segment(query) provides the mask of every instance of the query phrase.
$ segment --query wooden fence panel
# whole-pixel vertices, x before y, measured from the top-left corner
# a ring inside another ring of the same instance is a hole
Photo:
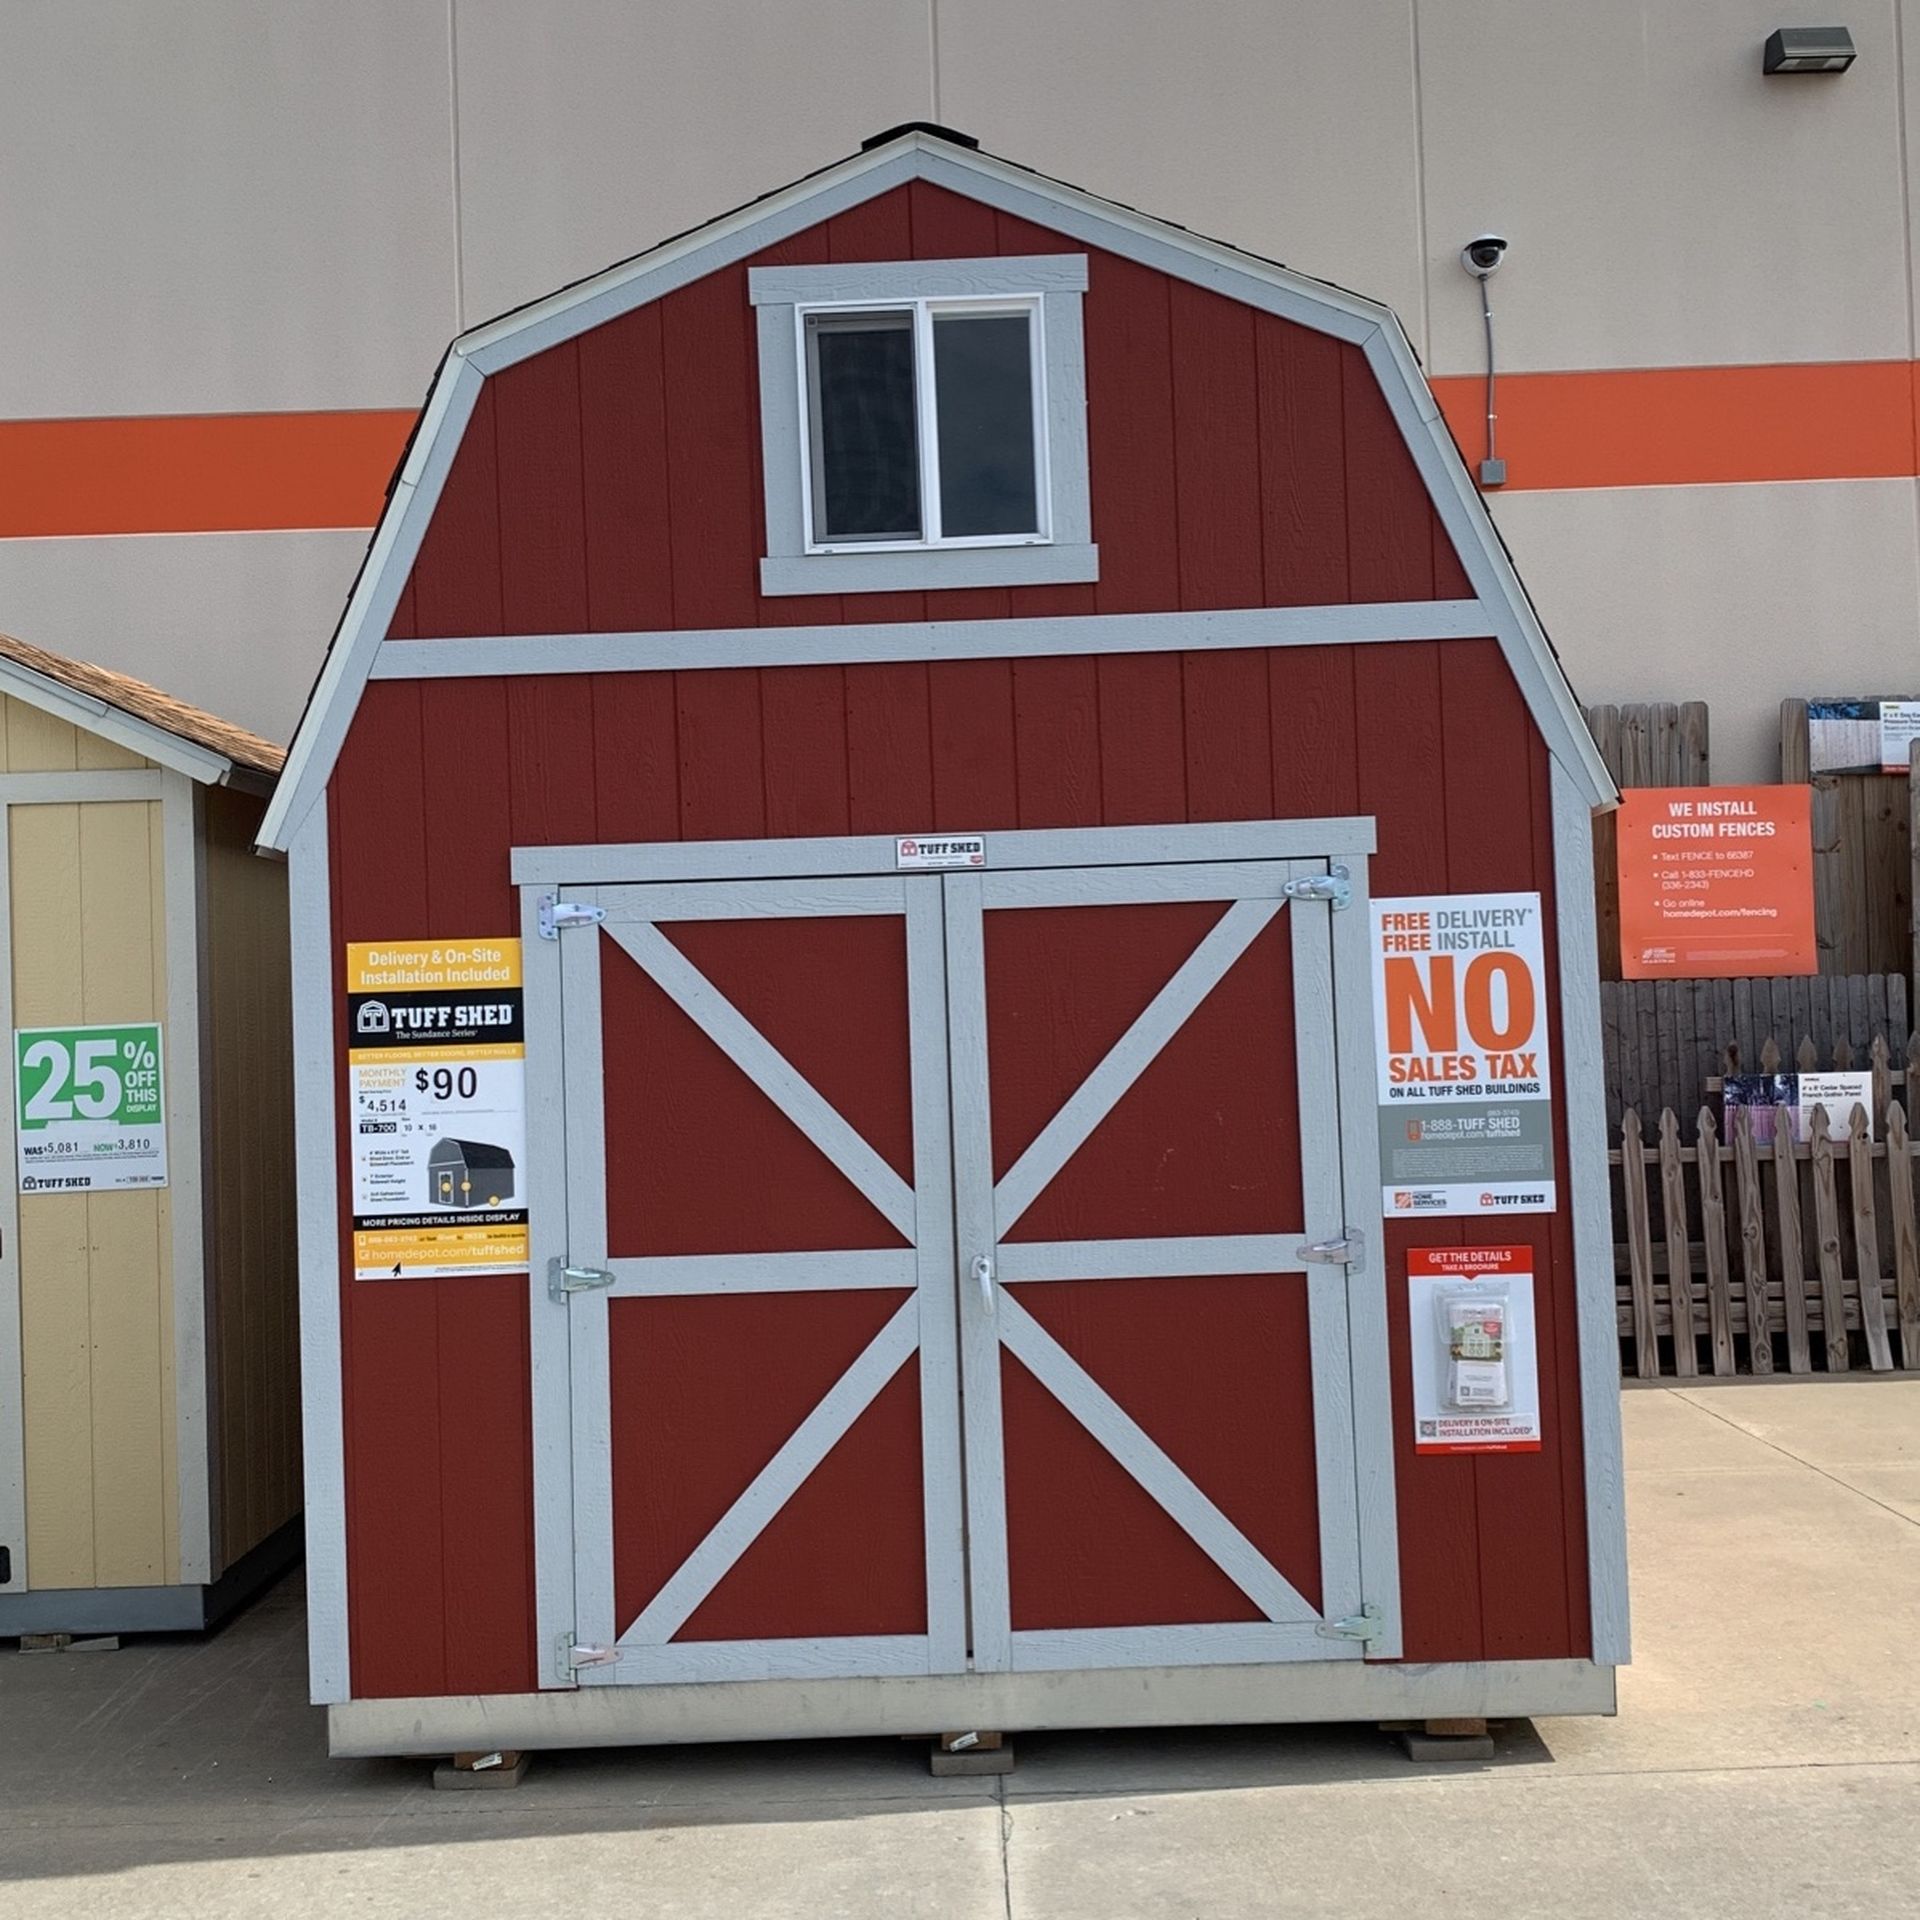
[[[1773,1372],[1772,1342],[1769,1337],[1752,1337],[1752,1329],[1766,1329],[1768,1320],[1765,1214],[1758,1159],[1752,1132],[1752,1109],[1735,1108],[1731,1128],[1739,1212],[1739,1229],[1747,1322],[1750,1333],[1750,1366],[1756,1376]]]
[[[1710,782],[1709,711],[1705,702],[1597,705],[1586,709],[1586,719],[1602,758],[1618,785],[1643,787],[1700,786]],[[1616,821],[1610,810],[1594,821],[1594,865],[1601,976],[1604,981],[1619,980],[1620,937]]]
[[[1637,1370],[1641,1378],[1657,1378],[1660,1373],[1654,1298],[1651,1230],[1641,1129],[1638,1114],[1630,1109],[1623,1118],[1621,1160],[1623,1208],[1628,1251],[1632,1329],[1635,1341]]]
[[[1789,699],[1781,704],[1780,777],[1784,783],[1810,785],[1811,795],[1816,940],[1822,976],[1900,972],[1920,980],[1920,951],[1916,951],[1913,911],[1915,892],[1913,810],[1915,796],[1909,775],[1878,772],[1818,773],[1811,771],[1806,701]]]
[[[1854,1233],[1854,1256],[1861,1310],[1861,1320],[1871,1370],[1891,1371],[1892,1363],[1885,1307],[1884,1286],[1880,1266],[1873,1177],[1874,1162],[1865,1109],[1854,1104],[1847,1133],[1850,1196]]]
[[[1680,1378],[1691,1378],[1698,1373],[1697,1323],[1694,1309],[1691,1254],[1682,1153],[1676,1115],[1670,1107],[1662,1113],[1659,1144],[1659,1163],[1675,1373]]]
[[[1734,1109],[1723,1139],[1709,1110],[1701,1109],[1688,1142],[1672,1109],[1661,1113],[1656,1138],[1646,1138],[1638,1112],[1628,1109],[1619,1129],[1616,1262],[1617,1320],[1625,1364],[1643,1377],[1775,1372],[1782,1340],[1788,1372],[1920,1369],[1920,1214],[1916,1214],[1915,1148],[1901,1101],[1888,1101],[1882,1136],[1876,1140],[1867,1110],[1857,1105],[1841,1130],[1816,1107],[1804,1142],[1793,1141],[1791,1108],[1772,1112],[1770,1144],[1756,1140],[1752,1110]],[[1650,1190],[1657,1181],[1660,1197],[1659,1238],[1655,1237]]]
[[[1888,1109],[1885,1125],[1897,1295],[1903,1366],[1909,1371],[1920,1370],[1920,1227],[1916,1226],[1912,1170],[1904,1110],[1897,1104]]]
[[[1602,982],[1601,993],[1605,1061],[1603,1083],[1610,1125],[1617,1126],[1627,1106],[1649,1116],[1670,1105],[1679,1113],[1693,1113],[1704,1098],[1718,1093],[1722,1071],[1778,1071],[1783,1061],[1806,1070],[1845,1064],[1867,1066],[1876,1040],[1885,1040],[1892,1060],[1903,1061],[1915,1034],[1910,1024],[1909,985],[1904,973],[1843,978],[1743,979],[1715,982],[1667,981]]]
[[[1775,1116],[1773,1151],[1776,1214],[1784,1321],[1789,1352],[1789,1372],[1800,1373],[1811,1371],[1810,1327],[1808,1322],[1798,1166],[1783,1108]]]
[[[1736,1371],[1733,1316],[1719,1146],[1711,1110],[1702,1106],[1696,1122],[1696,1165],[1699,1187],[1710,1346],[1714,1375],[1731,1375]]]

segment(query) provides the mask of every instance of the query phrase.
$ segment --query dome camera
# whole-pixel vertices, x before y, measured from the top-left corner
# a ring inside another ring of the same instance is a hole
[[[1505,237],[1495,234],[1483,234],[1468,242],[1461,252],[1462,265],[1469,274],[1483,280],[1492,275],[1500,266],[1510,243]]]

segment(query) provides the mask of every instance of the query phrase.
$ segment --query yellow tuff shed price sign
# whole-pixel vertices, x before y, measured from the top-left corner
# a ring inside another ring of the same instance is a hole
[[[524,1024],[520,946],[513,938],[351,943],[346,956],[350,1123],[352,1131],[354,1256],[356,1279],[375,1280],[523,1272],[528,1264],[525,1176]]]

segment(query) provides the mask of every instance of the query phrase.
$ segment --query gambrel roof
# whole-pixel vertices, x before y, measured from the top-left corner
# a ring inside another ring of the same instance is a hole
[[[877,138],[853,156],[611,268],[469,331],[454,342],[439,368],[296,736],[259,840],[263,847],[283,849],[324,790],[485,378],[911,181],[921,179],[1361,348],[1376,376],[1485,617],[1474,631],[1494,634],[1551,752],[1593,806],[1611,804],[1618,797],[1570,686],[1435,401],[1398,317],[1386,306],[977,150],[967,138],[917,122]]]

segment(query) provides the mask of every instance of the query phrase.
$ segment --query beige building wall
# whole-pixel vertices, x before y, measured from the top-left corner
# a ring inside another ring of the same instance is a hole
[[[803,10],[728,0],[693,8],[652,0],[276,0],[74,0],[21,12],[1,67],[0,332],[29,346],[0,367],[0,449],[7,418],[413,407],[451,333],[829,162],[889,123],[927,116],[975,133],[991,150],[1392,302],[1436,376],[1476,376],[1484,364],[1478,296],[1456,257],[1466,238],[1493,227],[1514,243],[1494,288],[1502,366],[1531,373],[1916,359],[1914,206],[1920,0],[1865,0],[1844,10],[1861,56],[1839,79],[1763,80],[1758,50],[1782,16],[1762,0],[1344,0],[1210,0],[1180,8],[1133,0],[833,0]],[[1713,704],[1719,774],[1771,775],[1770,713],[1788,693],[1920,689],[1919,508],[1911,458],[1898,476],[1546,491],[1519,458],[1495,510],[1584,697],[1705,697]],[[0,628],[130,669],[283,739],[290,732],[365,542],[354,530],[238,530],[0,542]]]

